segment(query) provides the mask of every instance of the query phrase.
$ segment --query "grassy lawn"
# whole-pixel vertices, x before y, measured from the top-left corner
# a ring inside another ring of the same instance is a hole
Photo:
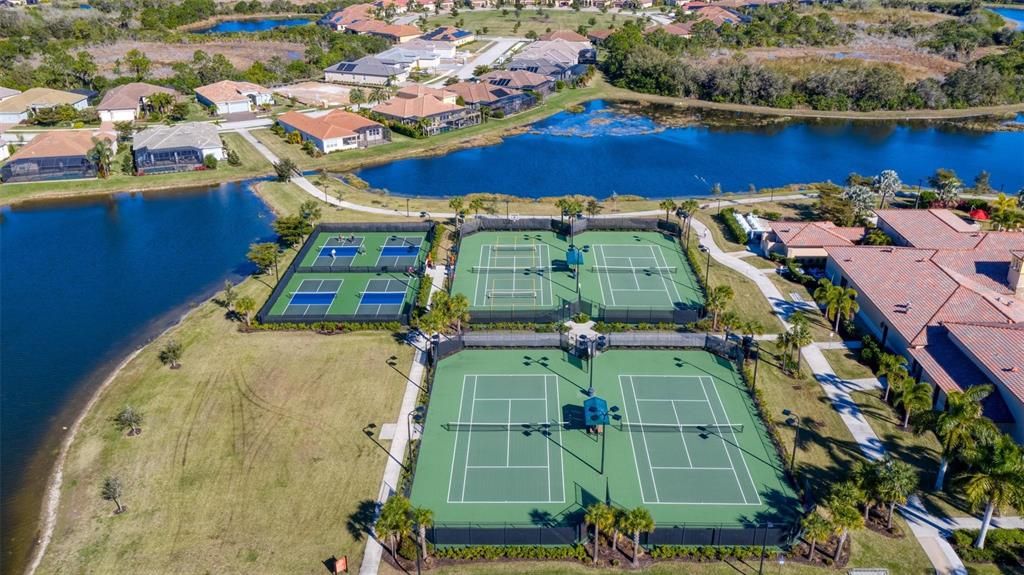
[[[742,251],[747,251],[747,245],[732,240],[731,233],[721,224],[716,216],[718,210],[714,207],[706,209],[696,212],[695,217],[709,229],[716,244],[723,250],[727,252]]]
[[[99,194],[123,191],[142,191],[158,189],[213,185],[224,182],[241,180],[269,173],[272,167],[252,146],[237,134],[225,133],[222,137],[227,147],[236,151],[243,163],[239,166],[231,166],[225,161],[220,162],[218,169],[136,177],[123,174],[119,171],[121,158],[127,153],[128,147],[124,145],[114,162],[115,172],[107,179],[58,181],[4,185],[0,197],[0,205],[9,204],[29,199],[42,199]]]
[[[768,259],[758,256],[751,256],[742,259],[747,263],[759,269],[775,269],[779,267],[778,264]]]
[[[431,16],[428,20],[428,27],[443,26],[453,26],[458,19],[463,21],[462,28],[471,30],[477,33],[498,36],[524,36],[531,30],[539,36],[550,30],[575,30],[582,25],[590,29],[620,28],[624,23],[637,19],[630,14],[602,14],[598,12],[577,12],[569,10],[543,10],[543,14],[539,15],[536,9],[523,9],[518,19],[514,10],[510,7],[506,16],[499,10],[459,10],[457,17],[447,13]],[[520,27],[515,31],[517,21],[521,22]]]
[[[874,375],[869,367],[859,362],[859,355],[856,350],[842,349],[827,349],[822,352],[838,377],[845,379],[859,379],[873,377]]]
[[[54,537],[39,572],[153,572],[155,564],[173,565],[173,571],[194,573],[255,571],[320,574],[326,558],[344,553],[358,566],[365,540],[359,527],[365,516],[366,502],[376,496],[386,456],[385,447],[363,433],[364,426],[395,421],[406,379],[402,373],[411,361],[411,350],[386,333],[362,333],[327,337],[309,333],[240,333],[221,306],[208,301],[178,327],[141,352],[106,389],[84,421],[66,462],[64,488]],[[126,404],[145,414],[141,436],[129,438],[114,428],[110,419]],[[115,516],[112,504],[99,498],[100,486],[106,476],[118,476],[124,485],[123,502],[130,511]],[[173,371],[161,365],[156,355],[170,337],[185,345],[181,368]],[[270,288],[251,278],[238,289],[262,302]],[[385,365],[391,355],[397,358],[396,369]]]
[[[708,256],[702,252],[698,252],[700,265],[694,270],[699,277],[703,279],[705,275],[709,275],[709,282],[712,287],[725,284],[731,286],[734,292],[732,303],[726,309],[733,311],[744,321],[756,320],[761,323],[766,333],[777,333],[782,331],[782,327],[771,306],[761,293],[755,284],[739,273],[719,263],[712,258],[710,262],[710,273],[707,268]],[[690,238],[692,249],[696,250],[698,240],[696,232]]]

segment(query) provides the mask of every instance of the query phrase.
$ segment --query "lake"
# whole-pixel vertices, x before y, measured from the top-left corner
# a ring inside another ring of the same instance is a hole
[[[1014,28],[1019,30],[1024,29],[1024,8],[1003,8],[988,8],[991,10],[1002,16],[1009,21]]]
[[[271,237],[272,214],[246,184],[236,183],[188,191],[121,195],[76,203],[2,209],[0,275],[0,338],[3,342],[3,360],[0,364],[0,452],[0,500],[5,572],[22,565],[35,530],[42,497],[64,426],[70,426],[85,400],[122,357],[170,325],[192,305],[209,298],[228,278],[238,279],[252,271],[245,257],[249,243]]]
[[[655,197],[708,194],[711,183],[720,183],[725,191],[747,191],[751,183],[759,188],[829,180],[841,183],[849,173],[874,174],[895,168],[906,183],[915,184],[941,167],[954,169],[969,184],[980,170],[989,170],[994,188],[1014,192],[1024,185],[1024,132],[980,132],[927,123],[803,120],[752,127],[671,126],[600,100],[587,103],[582,113],[562,112],[535,124],[526,133],[509,137],[498,145],[462,150],[441,156],[402,160],[357,171],[358,175],[373,186],[401,196],[449,196],[480,192],[536,197],[581,194],[605,198],[614,193]]]
[[[291,18],[273,19],[269,18],[255,19],[246,19],[228,20],[222,21],[211,27],[191,31],[193,33],[202,34],[225,33],[252,33],[265,31],[277,28],[283,28],[301,26],[307,25],[312,23],[314,19],[312,17],[308,18]]]

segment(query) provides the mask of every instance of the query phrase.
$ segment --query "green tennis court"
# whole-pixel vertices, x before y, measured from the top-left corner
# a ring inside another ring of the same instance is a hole
[[[424,259],[427,251],[426,234],[421,232],[408,232],[322,231],[307,241],[311,246],[302,259],[301,267],[315,267],[324,271],[343,271],[347,268],[369,266],[396,268],[404,268],[417,265]]]
[[[674,237],[655,232],[587,231],[577,236],[573,243],[583,251],[585,263],[580,269],[580,295],[576,295],[577,281],[566,263],[565,255],[569,245],[568,238],[546,231],[497,232],[485,231],[467,235],[461,241],[452,291],[465,294],[474,310],[556,309],[567,301],[575,301],[578,297],[612,308],[657,309],[669,310],[700,307],[703,301],[696,277]]]
[[[360,316],[364,317],[393,316],[404,312],[410,306],[418,285],[418,279],[401,273],[318,273],[296,272],[291,276],[285,288],[271,306],[268,317],[286,317],[293,320],[308,320],[313,321],[331,316]]]
[[[440,361],[436,371],[412,488],[412,503],[432,509],[438,523],[474,522],[532,524],[541,516],[556,524],[592,502],[609,499],[621,507],[645,506],[659,524],[718,523],[790,520],[799,510],[798,502],[784,478],[782,466],[741,377],[728,361],[700,350],[611,350],[594,359],[593,384],[597,394],[608,402],[612,421],[602,436],[584,428],[582,406],[591,377],[576,358],[556,349],[545,350],[466,350]]]

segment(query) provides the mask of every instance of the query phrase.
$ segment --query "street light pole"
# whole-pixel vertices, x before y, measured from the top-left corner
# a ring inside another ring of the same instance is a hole
[[[784,409],[782,414],[788,417],[787,423],[791,423],[795,428],[794,444],[791,456],[790,467],[795,472],[795,461],[800,438],[800,434],[801,428],[799,415],[788,409]]]
[[[410,209],[409,205],[410,199],[408,198],[406,198],[406,205],[407,217],[411,216],[410,215]]]

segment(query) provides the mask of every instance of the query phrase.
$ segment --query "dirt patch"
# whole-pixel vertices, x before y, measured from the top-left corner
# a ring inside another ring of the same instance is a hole
[[[276,55],[287,61],[301,59],[306,46],[298,43],[267,41],[238,40],[171,44],[154,42],[122,41],[111,44],[90,47],[88,50],[94,58],[101,74],[108,75],[112,74],[115,63],[118,59],[123,59],[126,53],[133,49],[139,50],[148,56],[153,64],[151,75],[155,77],[165,77],[173,75],[171,64],[182,61],[191,61],[195,51],[203,51],[209,55],[222,54],[238,69],[247,69],[256,61],[265,62]]]

